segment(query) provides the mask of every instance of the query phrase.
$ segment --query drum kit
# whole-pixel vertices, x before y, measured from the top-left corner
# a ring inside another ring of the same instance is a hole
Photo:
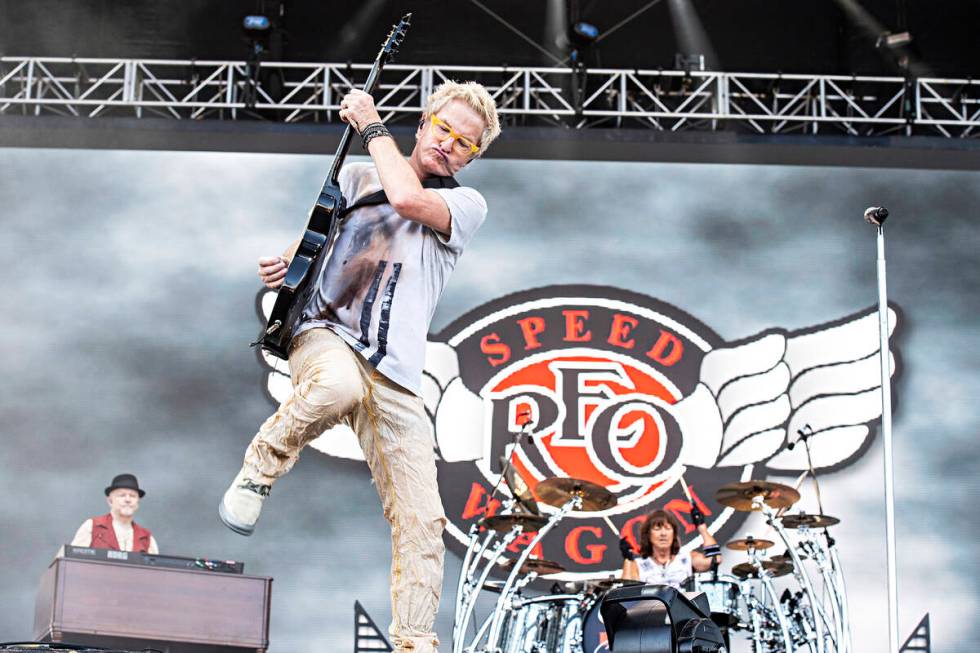
[[[836,518],[821,514],[786,513],[801,497],[794,487],[766,481],[748,481],[724,485],[716,494],[716,501],[737,511],[761,512],[770,528],[785,546],[785,553],[766,558],[766,552],[777,544],[774,540],[749,536],[728,542],[725,548],[746,554],[749,560],[732,566],[731,576],[719,577],[716,570],[707,578],[696,578],[696,589],[706,593],[715,621],[733,631],[744,631],[750,639],[754,653],[765,653],[807,651],[811,653],[844,653],[850,651],[850,631],[844,579],[834,540],[827,529],[840,522]],[[783,593],[777,592],[774,579],[785,577]]]
[[[536,546],[568,513],[605,511],[617,505],[614,494],[590,481],[568,478],[548,478],[535,488],[536,497],[506,466],[503,478],[511,491],[500,514],[485,517],[472,525],[457,586],[452,653],[596,653],[607,650],[598,607],[609,589],[640,582],[614,578],[553,584],[554,594],[532,595],[529,586],[535,581],[565,571],[560,563],[530,557]],[[801,497],[794,487],[766,481],[749,481],[725,485],[716,492],[716,501],[737,511],[760,512],[777,538],[785,545],[785,554],[765,557],[776,541],[749,536],[726,543],[727,549],[747,555],[748,560],[734,565],[730,575],[719,575],[717,570],[694,577],[694,590],[705,594],[714,620],[728,636],[742,632],[749,640],[754,653],[850,653],[850,636],[843,576],[834,541],[827,529],[840,521],[824,514],[786,513]],[[508,547],[523,534],[530,540],[515,559],[505,557]],[[486,617],[477,619],[476,610],[479,598],[492,607]],[[489,579],[495,568],[507,574],[504,580]],[[541,515],[537,501],[557,509]],[[782,578],[783,592],[777,592],[775,580]]]
[[[582,653],[599,649],[602,628],[598,615],[598,605],[603,594],[611,588],[639,582],[616,579],[593,580],[564,584],[562,592],[539,596],[526,596],[526,589],[534,580],[564,571],[560,563],[531,557],[531,552],[556,524],[573,511],[595,512],[607,510],[616,505],[616,497],[603,487],[588,481],[568,478],[548,478],[537,485],[536,500],[525,484],[509,469],[505,467],[504,479],[511,491],[511,498],[504,501],[502,514],[485,517],[471,527],[467,549],[458,581],[453,636],[453,653]],[[493,611],[478,624],[475,614],[477,601],[484,592],[495,597]],[[517,558],[504,558],[507,547],[523,533],[534,533],[533,537]],[[503,581],[488,580],[495,566],[508,574]],[[541,514],[537,501],[558,509],[547,516]]]

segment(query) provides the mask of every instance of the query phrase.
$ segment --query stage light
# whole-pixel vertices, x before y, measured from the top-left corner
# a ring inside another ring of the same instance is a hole
[[[912,42],[912,35],[907,31],[896,33],[884,32],[880,34],[876,42],[876,48],[886,47],[891,49],[895,49],[907,46]]]
[[[268,17],[261,15],[248,15],[244,17],[242,25],[243,29],[247,35],[253,38],[260,38],[266,36],[269,32],[271,28],[271,22]]]
[[[674,62],[676,70],[691,71],[702,71],[706,70],[705,55],[701,54],[693,54],[675,53],[675,58]]]
[[[593,24],[584,21],[580,21],[573,24],[571,28],[571,37],[578,45],[583,46],[592,45],[598,39],[600,32],[598,27]]]

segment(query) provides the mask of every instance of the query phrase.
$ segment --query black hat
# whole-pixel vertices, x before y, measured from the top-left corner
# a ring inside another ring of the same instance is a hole
[[[121,474],[114,477],[110,486],[105,488],[105,495],[108,496],[114,489],[129,489],[137,491],[140,498],[142,498],[146,492],[139,488],[139,485],[136,477],[131,474]]]

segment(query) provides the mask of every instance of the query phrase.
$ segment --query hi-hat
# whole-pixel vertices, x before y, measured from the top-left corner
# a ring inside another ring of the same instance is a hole
[[[801,514],[785,515],[780,519],[784,527],[793,529],[804,528],[823,528],[838,524],[840,519],[827,515],[799,513]]]
[[[508,532],[515,526],[521,526],[525,532],[533,532],[538,530],[547,523],[547,518],[542,516],[523,513],[511,513],[513,514],[497,515],[483,518],[478,523],[489,530],[494,530],[500,532]]]
[[[784,576],[792,571],[793,565],[787,562],[763,561],[760,565],[773,577]],[[732,574],[742,579],[759,577],[759,570],[753,563],[745,562],[735,565],[732,569]]]
[[[757,539],[750,536],[745,538],[729,541],[726,545],[727,548],[737,551],[745,551],[751,549],[764,550],[774,546],[775,542],[764,539]]]
[[[589,481],[563,477],[551,477],[538,484],[535,490],[538,500],[552,506],[560,508],[576,496],[582,499],[581,506],[577,510],[590,512],[606,510],[615,506],[617,502],[615,495],[605,488]]]
[[[521,567],[520,574],[524,575],[529,573],[534,572],[541,576],[563,572],[565,569],[560,563],[549,560],[533,558],[528,558]],[[516,559],[508,559],[500,565],[505,569],[512,569],[515,563]]]
[[[765,505],[775,509],[784,509],[790,507],[800,499],[800,493],[790,486],[766,481],[751,480],[744,482],[731,483],[723,486],[716,492],[715,499],[720,503],[736,510],[748,512],[759,509],[752,503],[756,497],[760,497]]]

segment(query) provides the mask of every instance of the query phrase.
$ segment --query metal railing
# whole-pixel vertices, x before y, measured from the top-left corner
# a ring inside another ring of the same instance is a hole
[[[705,71],[389,65],[385,68],[376,98],[384,120],[414,122],[433,88],[446,79],[474,79],[489,87],[505,124],[534,126],[561,125],[572,128],[627,127],[671,131],[736,129],[760,134],[823,133],[869,136],[922,134],[955,138],[975,138],[980,131],[980,80],[960,79],[725,73]],[[0,114],[152,117],[188,120],[257,118],[287,123],[338,121],[339,101],[346,91],[361,84],[371,64],[351,64],[221,61],[20,57],[1,57],[0,62]]]

